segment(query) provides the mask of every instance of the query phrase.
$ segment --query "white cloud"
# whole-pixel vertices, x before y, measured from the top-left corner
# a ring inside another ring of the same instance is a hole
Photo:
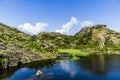
[[[56,32],[58,32],[63,34],[64,33],[68,33],[72,27],[78,23],[78,21],[75,17],[71,17],[71,20],[65,24],[61,26],[63,27],[62,28],[55,31]]]
[[[93,22],[89,20],[88,20],[81,22],[80,26],[81,24],[81,27],[88,27],[93,25]]]
[[[29,69],[27,68],[21,68],[20,71],[25,72],[29,71]]]
[[[29,23],[25,23],[21,25],[20,24],[17,28],[21,31],[22,31],[31,35],[39,34],[40,32],[45,30],[45,29],[48,25],[49,24],[42,22],[38,22],[40,23],[36,23],[35,26],[34,26]]]

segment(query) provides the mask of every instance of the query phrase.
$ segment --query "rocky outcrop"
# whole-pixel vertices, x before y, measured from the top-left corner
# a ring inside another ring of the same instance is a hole
[[[20,52],[16,51],[14,53],[10,54],[6,54],[2,55],[4,54],[0,55],[1,57],[0,58],[6,59],[6,61],[2,63],[0,63],[1,69],[6,69],[13,66],[20,66],[20,65],[32,62],[42,60],[52,59],[56,59],[57,57],[55,54],[54,57],[52,53],[47,54],[43,54],[35,53],[28,51],[18,51]]]
[[[105,45],[105,38],[107,34],[106,31],[106,26],[102,25],[97,25],[97,27],[92,28],[91,32],[92,30],[92,36],[91,34],[92,40],[93,42],[97,42],[98,43],[98,47],[101,51],[104,47]],[[98,29],[93,29],[96,28]]]

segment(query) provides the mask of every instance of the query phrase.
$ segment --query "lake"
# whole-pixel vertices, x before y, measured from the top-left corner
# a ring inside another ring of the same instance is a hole
[[[55,61],[48,60],[48,61],[35,62],[28,64],[22,66],[18,68],[19,67],[14,67],[10,69],[7,71],[0,71],[0,80],[120,80],[120,55],[92,55],[90,56],[85,58],[81,58],[80,60],[75,61],[71,60]],[[43,73],[44,74],[40,76],[42,77],[37,78],[35,74],[36,74],[37,70],[41,70]]]

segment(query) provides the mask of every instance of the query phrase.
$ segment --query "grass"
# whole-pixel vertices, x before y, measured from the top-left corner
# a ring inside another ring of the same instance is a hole
[[[83,52],[79,50],[73,49],[58,49],[58,53],[61,54],[68,54],[72,56],[73,58],[71,59],[75,60],[80,59],[77,57],[85,57],[89,55],[89,53]]]
[[[58,49],[58,53],[62,54],[66,53],[73,56],[88,56],[89,54],[85,52],[81,52],[80,50],[74,49]]]

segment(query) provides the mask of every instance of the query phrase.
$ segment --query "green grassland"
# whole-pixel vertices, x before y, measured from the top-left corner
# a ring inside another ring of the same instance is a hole
[[[75,49],[58,49],[58,53],[61,54],[67,54],[71,55],[73,60],[74,60],[81,59],[77,57],[84,57],[89,56],[89,53],[83,52],[79,50]]]

